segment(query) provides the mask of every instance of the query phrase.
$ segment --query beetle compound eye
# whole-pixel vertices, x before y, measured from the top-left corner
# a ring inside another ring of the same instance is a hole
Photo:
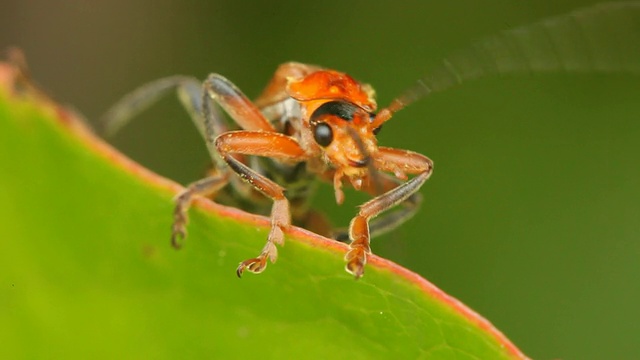
[[[313,133],[315,141],[321,146],[326,147],[332,142],[333,138],[333,133],[331,128],[328,124],[324,123],[319,123],[313,128]]]

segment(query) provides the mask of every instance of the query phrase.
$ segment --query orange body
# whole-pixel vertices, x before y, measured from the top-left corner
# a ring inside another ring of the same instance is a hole
[[[346,269],[357,277],[362,276],[370,249],[370,238],[394,228],[416,213],[421,198],[417,191],[430,176],[434,164],[427,157],[410,151],[378,146],[376,135],[382,125],[398,107],[376,113],[375,93],[369,85],[361,83],[344,73],[311,65],[291,62],[281,65],[261,95],[254,101],[249,100],[235,85],[221,75],[212,74],[202,83],[193,78],[178,76],[158,80],[145,86],[126,97],[106,115],[112,131],[165,92],[177,87],[179,96],[205,140],[215,165],[209,176],[192,184],[176,198],[172,236],[172,244],[178,249],[186,235],[187,211],[194,196],[208,196],[217,201],[261,213],[270,213],[271,227],[266,244],[259,256],[241,262],[237,270],[238,277],[246,270],[257,274],[265,269],[268,260],[277,260],[277,245],[284,243],[284,231],[294,223],[341,241],[349,241],[350,250],[346,255]],[[374,198],[362,205],[347,230],[333,230],[323,216],[308,206],[317,178],[333,185],[337,203],[344,202],[343,181],[354,188],[371,194]],[[229,124],[219,110],[224,110],[234,123]],[[401,205],[394,211],[377,216],[397,205]]]

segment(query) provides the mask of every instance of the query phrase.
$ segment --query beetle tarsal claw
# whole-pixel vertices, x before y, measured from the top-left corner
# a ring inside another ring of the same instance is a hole
[[[188,220],[184,205],[185,203],[184,199],[185,199],[187,192],[184,192],[176,198],[176,207],[174,211],[174,221],[172,225],[172,229],[171,242],[172,246],[176,249],[180,249],[182,247],[184,240],[187,236],[187,232],[186,227]]]
[[[174,222],[172,229],[171,243],[172,245],[175,249],[179,249],[183,246],[184,240],[185,239],[187,235],[187,231],[185,226],[183,222]]]
[[[240,278],[245,270],[256,274],[260,273],[266,269],[267,263],[267,258],[261,255],[259,257],[246,260],[240,263],[236,271],[237,276]]]
[[[364,272],[364,268],[366,264],[367,260],[367,253],[364,248],[360,247],[355,247],[348,251],[345,256],[347,263],[345,267],[346,271],[351,274],[357,279],[363,276]]]

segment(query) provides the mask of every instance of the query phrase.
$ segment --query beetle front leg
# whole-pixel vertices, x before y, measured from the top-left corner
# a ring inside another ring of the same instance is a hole
[[[433,164],[431,160],[424,156],[411,151],[380,147],[374,158],[374,165],[378,170],[395,173],[398,178],[406,176],[405,174],[418,174],[408,181],[361,205],[358,213],[352,220],[349,227],[350,249],[345,256],[346,263],[346,270],[358,279],[363,275],[368,256],[371,254],[369,221],[383,212],[405,201],[415,194],[431,175],[433,168]]]
[[[239,278],[245,270],[255,273],[260,273],[266,268],[267,260],[275,262],[277,258],[277,250],[276,245],[284,244],[284,231],[290,227],[291,219],[289,203],[284,194],[285,189],[269,179],[258,173],[234,157],[233,154],[253,155],[278,158],[285,161],[298,162],[306,160],[306,156],[296,140],[282,134],[262,131],[232,131],[218,136],[215,141],[215,146],[220,155],[233,171],[238,174],[241,178],[266,196],[273,200],[271,215],[271,228],[265,245],[261,253],[256,257],[241,262],[237,269],[237,274]]]
[[[386,212],[375,218],[369,222],[370,238],[372,239],[393,230],[414,216],[419,208],[422,198],[421,193],[417,192],[411,195],[404,201],[399,204],[401,208],[396,210]],[[397,187],[403,183],[400,180],[392,177],[388,174],[379,172],[376,175],[380,186],[375,186],[371,180],[362,189],[375,197],[380,195]],[[333,230],[332,237],[340,242],[349,242],[350,238],[348,228],[341,228]]]

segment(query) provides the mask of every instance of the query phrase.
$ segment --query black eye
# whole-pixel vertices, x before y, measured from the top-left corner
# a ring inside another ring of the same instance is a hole
[[[313,130],[314,140],[321,146],[326,147],[331,143],[333,139],[333,135],[331,127],[327,124],[322,122],[315,125]]]

